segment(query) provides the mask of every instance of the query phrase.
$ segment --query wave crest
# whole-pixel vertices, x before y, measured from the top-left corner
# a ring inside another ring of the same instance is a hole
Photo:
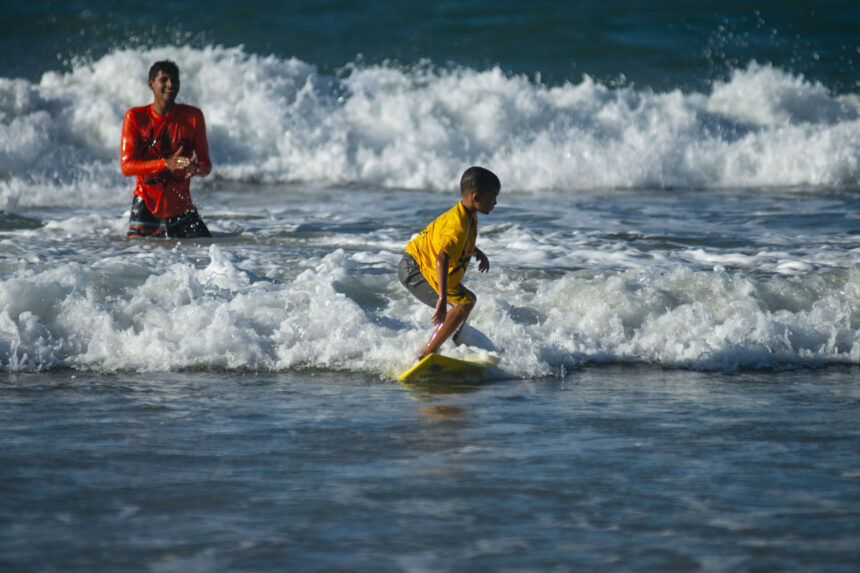
[[[152,100],[144,81],[149,64],[168,57],[180,63],[183,80],[180,100],[201,107],[206,115],[216,177],[235,181],[356,183],[396,188],[451,189],[467,164],[484,164],[499,173],[507,188],[524,191],[611,188],[711,188],[749,186],[836,186],[856,183],[860,173],[856,150],[860,141],[860,97],[831,94],[825,86],[767,65],[753,63],[714,85],[710,93],[654,92],[629,86],[609,87],[584,76],[581,82],[552,86],[498,69],[437,68],[428,63],[413,67],[350,64],[334,76],[321,75],[313,65],[296,60],[247,53],[242,47],[186,47],[115,51],[94,62],[76,64],[69,73],[46,72],[38,83],[0,77],[0,205],[98,205],[127,200],[117,190],[125,187],[118,166],[120,126],[125,109]]]

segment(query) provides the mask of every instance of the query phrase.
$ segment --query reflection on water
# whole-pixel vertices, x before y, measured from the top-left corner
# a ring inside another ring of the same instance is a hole
[[[439,404],[435,405],[425,406],[418,409],[419,415],[422,420],[428,422],[440,422],[463,419],[468,415],[467,410],[461,407],[444,404]]]
[[[412,381],[401,381],[400,383],[405,387],[409,389],[415,394],[416,398],[423,399],[436,395],[473,393],[486,384],[478,379],[459,378],[461,379],[447,378],[434,378]]]

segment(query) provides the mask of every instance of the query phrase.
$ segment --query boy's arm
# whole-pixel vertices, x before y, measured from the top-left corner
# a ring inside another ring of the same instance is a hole
[[[487,256],[479,249],[475,246],[474,251],[475,258],[479,263],[479,272],[486,272],[490,269],[490,264]]]
[[[435,312],[431,318],[432,324],[441,324],[445,321],[447,314],[447,285],[449,258],[448,254],[444,250],[440,250],[436,258],[436,263],[437,281],[439,297],[437,301]]]

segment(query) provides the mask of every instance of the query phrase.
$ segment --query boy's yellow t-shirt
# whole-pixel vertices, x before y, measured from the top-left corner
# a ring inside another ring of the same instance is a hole
[[[458,202],[455,206],[441,215],[431,223],[407,245],[406,250],[416,261],[424,277],[437,293],[439,292],[436,273],[436,255],[443,250],[448,254],[449,261],[447,291],[449,295],[455,294],[474,252],[477,235],[477,215],[468,213],[462,203]]]

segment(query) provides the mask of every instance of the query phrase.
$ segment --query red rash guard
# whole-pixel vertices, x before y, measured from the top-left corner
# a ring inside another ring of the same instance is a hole
[[[156,114],[150,105],[133,108],[126,113],[122,128],[121,169],[124,176],[137,176],[137,185],[133,193],[142,198],[148,208],[156,217],[165,218],[174,217],[196,209],[189,193],[190,182],[184,169],[171,173],[166,166],[166,159],[173,155],[180,146],[184,149],[181,155],[190,159],[196,154],[200,176],[205,176],[212,170],[203,114],[198,108],[176,103],[171,112],[163,117]]]

